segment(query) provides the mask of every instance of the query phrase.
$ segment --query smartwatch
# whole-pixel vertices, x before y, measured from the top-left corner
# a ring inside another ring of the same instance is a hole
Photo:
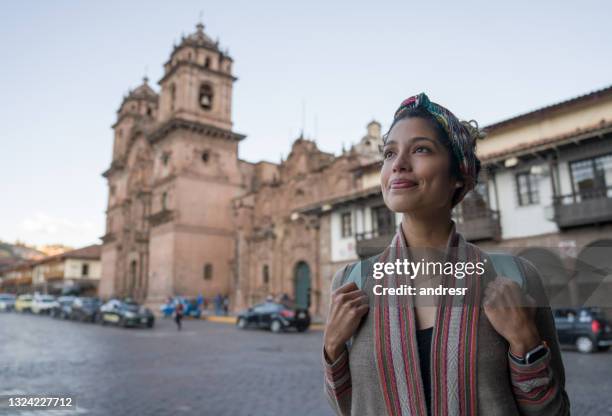
[[[520,357],[514,354],[510,350],[509,353],[511,359],[517,363],[522,365],[531,364],[535,362],[546,355],[549,350],[549,348],[546,342],[542,340],[542,343],[526,353],[524,357]]]

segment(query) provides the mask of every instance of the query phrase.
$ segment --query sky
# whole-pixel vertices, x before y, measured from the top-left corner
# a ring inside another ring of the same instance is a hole
[[[374,118],[387,128],[397,105],[405,98],[423,91],[462,118],[477,120],[482,126],[607,86],[612,84],[612,30],[609,23],[612,2],[600,1],[564,2],[515,0],[510,2],[472,1],[305,1],[129,1],[18,1],[4,2],[0,30],[0,240],[40,245],[58,243],[76,247],[97,243],[104,232],[108,189],[101,173],[109,166],[112,152],[112,129],[122,97],[146,75],[157,90],[163,64],[182,35],[192,33],[201,17],[206,33],[230,51],[238,79],[234,85],[232,114],[235,131],[248,136],[240,143],[239,156],[244,160],[280,162],[302,130],[324,151],[336,153],[363,137],[366,124]]]

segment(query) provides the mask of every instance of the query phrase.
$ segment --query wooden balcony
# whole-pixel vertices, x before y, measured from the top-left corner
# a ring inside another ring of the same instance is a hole
[[[554,218],[557,224],[561,228],[565,228],[604,223],[612,221],[612,185],[604,188],[595,188],[591,190],[583,190],[570,194],[558,196],[554,198]]]
[[[356,233],[356,251],[358,256],[363,259],[373,256],[382,252],[388,246],[396,232],[396,228],[389,228],[360,233]]]
[[[461,233],[467,241],[499,240],[501,237],[501,231],[499,211],[493,210],[483,206],[482,208],[465,210],[452,216],[456,223],[457,232]]]

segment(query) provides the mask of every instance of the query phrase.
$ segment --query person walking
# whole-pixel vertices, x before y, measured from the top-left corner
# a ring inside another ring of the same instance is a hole
[[[177,329],[180,331],[182,328],[182,322],[181,322],[183,317],[184,309],[183,303],[179,300],[178,300],[175,306],[175,321],[177,325]]]
[[[225,295],[223,299],[223,311],[225,316],[228,316],[229,312],[229,296],[227,295]]]
[[[222,297],[220,293],[218,293],[213,299],[215,311],[215,315],[219,316],[220,314],[221,316],[222,302]]]

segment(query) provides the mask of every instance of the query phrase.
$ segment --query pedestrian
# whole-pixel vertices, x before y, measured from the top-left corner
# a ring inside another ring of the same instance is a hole
[[[223,307],[224,315],[227,316],[229,311],[229,298],[226,294],[223,299]]]
[[[197,305],[199,310],[202,310],[204,303],[204,298],[201,292],[197,297]]]
[[[175,321],[177,325],[177,329],[180,331],[182,328],[182,323],[181,323],[183,316],[184,306],[180,299],[179,299],[176,304],[175,309]]]
[[[216,315],[220,315],[222,314],[223,306],[223,300],[224,300],[223,296],[219,293],[215,296],[214,300],[215,308],[215,313]]]

